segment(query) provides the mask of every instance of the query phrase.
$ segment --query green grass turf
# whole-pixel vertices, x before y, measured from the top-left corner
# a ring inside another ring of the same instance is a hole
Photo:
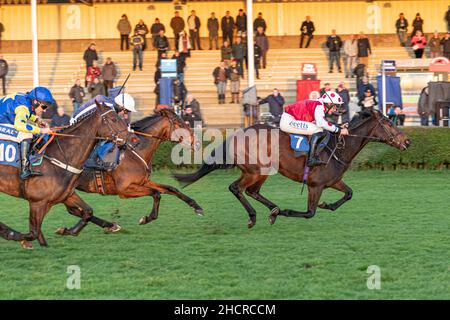
[[[199,217],[188,206],[171,196],[162,196],[159,219],[145,226],[137,225],[139,218],[150,211],[152,200],[145,198],[123,200],[113,197],[85,194],[80,194],[94,209],[98,216],[119,221],[124,229],[118,234],[106,234],[99,228],[90,224],[79,237],[61,237],[53,233],[58,226],[72,226],[77,218],[68,215],[62,205],[55,206],[45,220],[43,229],[50,246],[42,249],[35,241],[33,250],[23,250],[17,242],[0,240],[0,299],[281,299],[450,299],[450,265],[450,210],[448,204],[450,171],[365,171],[348,173],[345,180],[354,190],[354,198],[334,213],[319,209],[313,220],[279,217],[275,225],[271,226],[267,223],[268,209],[251,200],[258,212],[256,227],[247,230],[247,214],[228,189],[228,185],[240,175],[235,171],[213,173],[183,191],[195,198],[205,210],[205,217]],[[269,179],[261,192],[283,208],[302,210],[306,207],[306,195],[300,195],[300,185],[278,175]],[[0,195],[0,220],[18,230],[28,231],[27,203],[22,200]],[[66,289],[67,270],[68,265],[79,265],[81,269],[81,290]],[[366,285],[369,265],[378,265],[381,269],[381,290],[369,290]],[[154,181],[176,184],[166,172],[155,172]],[[331,190],[324,193],[323,199],[330,201],[342,195]]]

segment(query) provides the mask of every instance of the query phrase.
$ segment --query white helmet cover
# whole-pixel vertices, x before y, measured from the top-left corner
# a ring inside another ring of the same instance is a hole
[[[131,112],[136,112],[134,99],[131,95],[127,93],[117,95],[114,100],[116,104],[122,107]]]
[[[328,91],[323,94],[321,98],[322,103],[332,104],[339,105],[343,104],[343,101],[341,97],[337,93]]]

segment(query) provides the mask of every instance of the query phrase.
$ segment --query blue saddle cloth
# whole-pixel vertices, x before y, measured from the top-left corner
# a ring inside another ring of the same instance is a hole
[[[14,141],[0,140],[0,165],[7,165],[15,167],[21,169],[21,157],[19,143]],[[38,150],[48,141],[49,137],[48,135],[45,135],[39,144],[39,145],[34,144],[31,149],[31,151],[28,156],[29,161],[31,165],[35,166],[39,166],[42,162],[45,151],[41,154],[38,154]]]
[[[292,149],[298,153],[306,154],[308,153],[310,148],[309,143],[309,136],[296,134],[290,134],[291,145],[291,149]],[[328,132],[326,136],[319,145],[319,149],[323,149],[328,143],[330,138],[330,134]]]

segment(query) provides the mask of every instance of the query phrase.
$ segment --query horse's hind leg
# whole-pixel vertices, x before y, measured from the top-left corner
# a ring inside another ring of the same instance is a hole
[[[250,186],[254,184],[258,177],[250,174],[242,173],[241,177],[230,185],[229,189],[236,197],[241,203],[247,211],[249,216],[249,220],[247,224],[248,228],[252,228],[256,222],[256,212],[254,208],[253,208],[245,197],[243,193]]]
[[[337,209],[346,202],[352,198],[353,190],[341,180],[339,181],[330,187],[332,188],[339,191],[344,192],[344,196],[342,198],[335,202],[330,204],[325,203],[325,202],[318,205],[319,208],[326,209],[333,211]]]
[[[152,189],[158,190],[160,193],[165,194],[174,195],[194,209],[197,214],[202,215],[203,215],[203,209],[199,206],[195,200],[191,198],[184,194],[174,187],[167,185],[159,184],[152,181],[147,181],[144,185]]]
[[[269,176],[260,176],[258,181],[257,181],[252,185],[247,188],[246,193],[249,196],[258,201],[264,205],[270,210],[269,221],[270,224],[274,224],[277,216],[280,212],[280,208],[275,204],[260,194],[260,190],[262,186],[268,177]]]

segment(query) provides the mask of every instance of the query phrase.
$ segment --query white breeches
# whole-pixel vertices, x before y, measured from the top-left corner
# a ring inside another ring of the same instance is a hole
[[[284,112],[281,117],[280,122],[280,129],[285,132],[294,134],[311,135],[323,131],[323,129],[310,122],[301,121],[297,120],[292,116],[288,113]]]

